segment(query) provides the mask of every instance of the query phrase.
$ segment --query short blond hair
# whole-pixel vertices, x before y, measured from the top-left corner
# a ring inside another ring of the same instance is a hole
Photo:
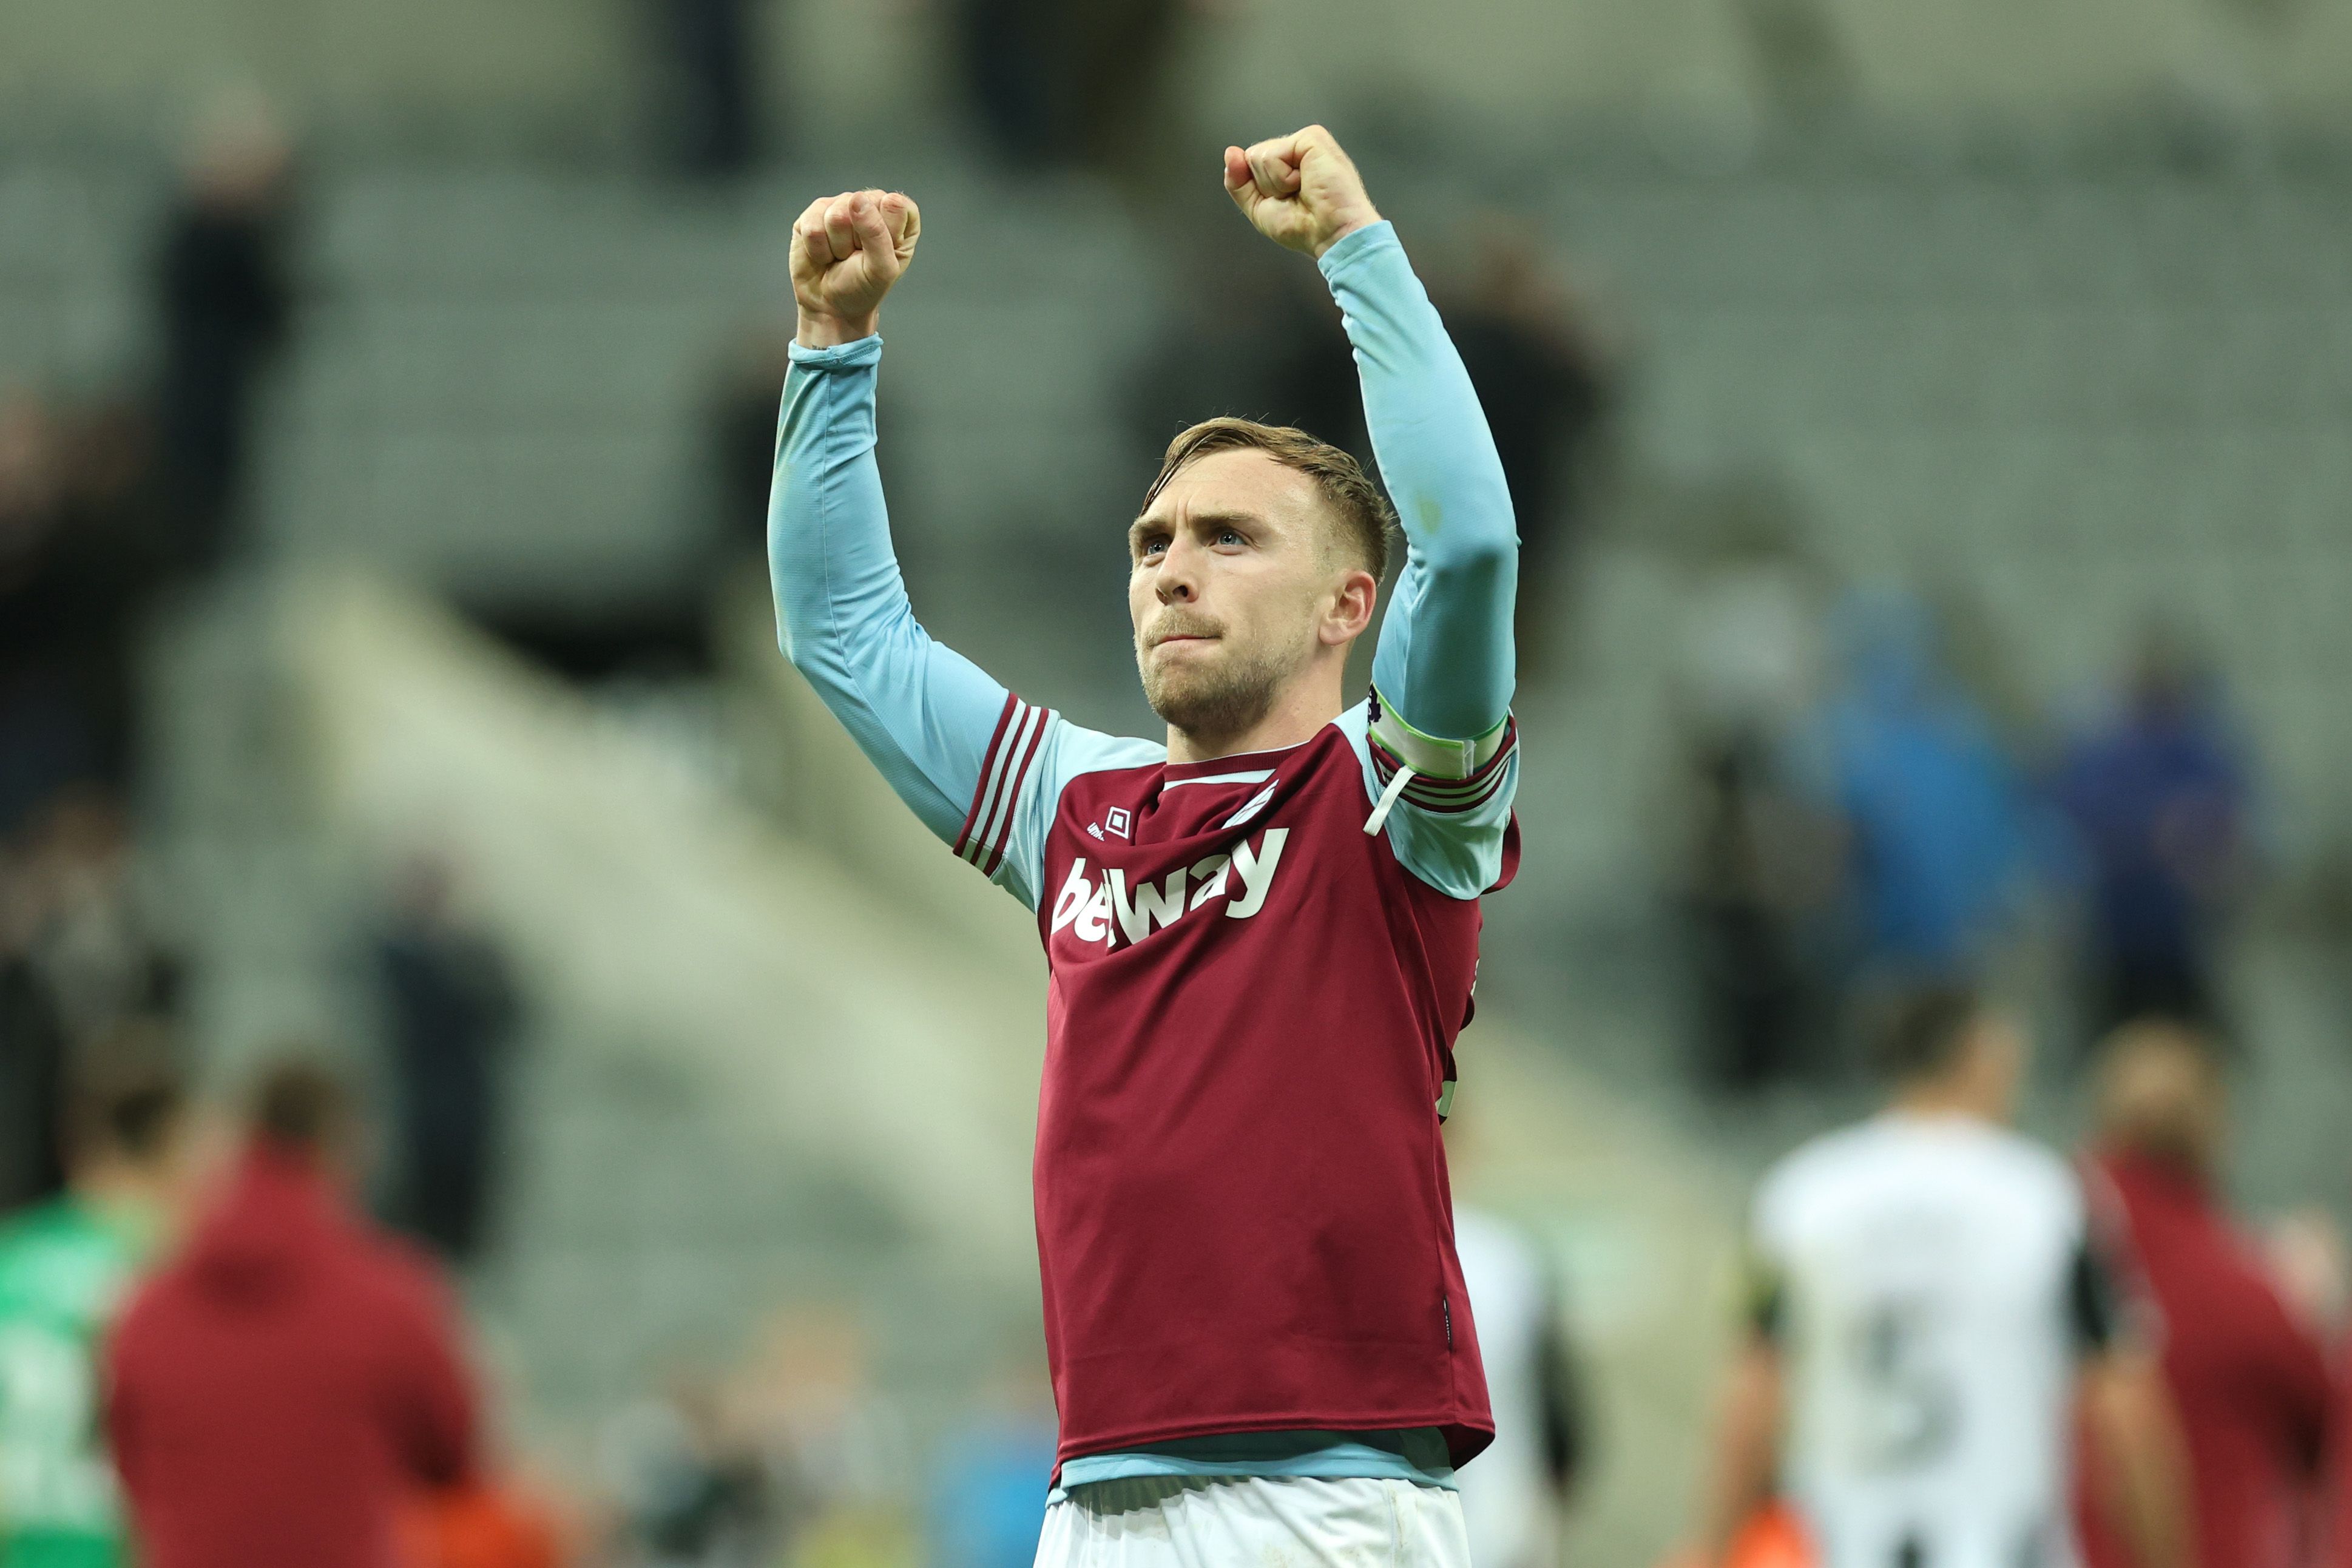
[[[1146,510],[1176,473],[1189,463],[1221,450],[1255,450],[1310,479],[1338,518],[1342,539],[1364,567],[1377,579],[1384,578],[1395,514],[1353,455],[1295,427],[1272,426],[1239,417],[1223,416],[1202,421],[1180,433],[1166,448],[1162,467],[1143,500]]]

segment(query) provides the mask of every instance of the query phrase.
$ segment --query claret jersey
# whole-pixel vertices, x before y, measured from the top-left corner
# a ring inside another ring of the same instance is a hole
[[[1407,552],[1375,650],[1373,695],[1285,750],[1171,764],[1163,743],[1092,732],[1008,691],[914,622],[892,553],[872,449],[877,338],[793,355],[780,436],[770,544],[783,647],[901,797],[957,855],[1033,909],[1049,964],[1046,1053],[1034,1170],[1042,1290],[1064,1460],[1213,1468],[1246,1447],[1240,1473],[1405,1475],[1441,1485],[1492,1436],[1475,1334],[1454,1251],[1441,1121],[1476,975],[1481,895],[1508,883],[1517,865],[1517,731],[1509,718],[1516,551],[1507,485],[1465,372],[1386,223],[1342,238],[1320,260],[1354,345],[1375,452],[1407,534]]]
[[[1453,816],[1459,838],[1492,842],[1491,887],[1508,882],[1517,859],[1506,792],[1516,741],[1507,726],[1481,766],[1433,805],[1405,784],[1405,810],[1366,833],[1394,756],[1371,735],[1369,701],[1289,750],[1171,765],[1155,747],[1097,737],[1008,698],[999,740],[1008,789],[996,838],[966,845],[1016,888],[1032,889],[1051,974],[1035,1176],[1047,1336],[1062,1422],[1062,1456],[1236,1430],[1440,1428],[1457,1464],[1491,1432],[1466,1297],[1454,1252],[1439,1110],[1454,1076],[1453,1044],[1474,1005],[1480,909],[1407,868],[1387,827]],[[985,832],[992,805],[985,775],[972,807],[973,834]]]

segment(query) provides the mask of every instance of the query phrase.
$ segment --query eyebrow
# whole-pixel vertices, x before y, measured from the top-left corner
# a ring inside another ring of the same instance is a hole
[[[1266,526],[1265,519],[1256,514],[1230,510],[1197,511],[1191,515],[1191,524],[1196,526],[1224,526],[1240,524],[1261,529]],[[1139,516],[1130,526],[1128,536],[1131,547],[1146,530],[1171,531],[1171,525],[1161,521]]]

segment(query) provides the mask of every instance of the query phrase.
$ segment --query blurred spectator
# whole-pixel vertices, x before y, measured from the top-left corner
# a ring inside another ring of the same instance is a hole
[[[1798,785],[1791,762],[1798,721],[1817,700],[1819,619],[1812,587],[1768,494],[1740,496],[1725,546],[1695,584],[1684,620],[1684,707],[1690,733],[1685,805],[1684,900],[1707,1081],[1730,1092],[1750,1092],[1802,1068],[1819,1005],[1821,928],[1839,889],[1840,857],[1836,824]]]
[[[454,908],[454,876],[446,863],[420,856],[402,873],[392,923],[378,941],[377,959],[388,1018],[398,1140],[395,1220],[454,1263],[469,1262],[478,1252],[503,1142],[506,1051],[519,1024],[519,1007],[502,952],[487,934],[464,923]]]
[[[1160,112],[1164,77],[1185,7],[1181,0],[958,0],[960,47],[966,86],[985,131],[1002,158],[1015,164],[1043,166],[1065,164],[1104,169],[1151,153],[1166,141]]]
[[[2090,876],[2085,990],[2094,1036],[2143,1015],[2162,1015],[2192,1023],[2211,1023],[2216,1016],[2214,954],[2226,899],[2238,882],[2243,857],[2248,767],[2211,699],[2211,687],[2178,639],[2159,630],[2147,639],[2116,710],[2073,743],[2058,773],[2056,797],[2078,837]]]
[[[0,836],[15,831],[53,793],[75,784],[122,782],[129,768],[131,696],[130,646],[132,618],[147,579],[133,497],[143,460],[136,421],[114,406],[62,416],[22,394],[0,398]]]
[[[45,405],[19,392],[0,399],[0,836],[14,831],[39,801],[65,784],[98,772],[97,742],[68,647],[74,617],[68,580],[79,575],[63,506],[62,454],[55,421]]]
[[[1564,1514],[1584,1460],[1586,1413],[1572,1353],[1563,1334],[1558,1291],[1550,1270],[1535,1247],[1511,1226],[1478,1208],[1457,1201],[1454,1206],[1455,1238],[1474,1315],[1496,1430],[1493,1445],[1456,1475],[1470,1545],[1470,1561],[1486,1568],[1550,1568],[1557,1563]]]
[[[168,1014],[177,1005],[181,962],[158,931],[127,813],[121,801],[106,791],[89,788],[68,791],[54,801],[38,823],[22,868],[34,898],[28,950],[70,1043],[94,1040],[130,1021]]]
[[[981,1411],[946,1439],[934,1466],[938,1479],[932,1499],[930,1534],[934,1568],[1029,1568],[1038,1552],[1040,1503],[1055,1461],[1056,1422],[1042,1345],[1024,1344],[998,1368]]]
[[[2333,1384],[2320,1327],[2302,1318],[2222,1205],[2216,1188],[2227,1126],[2225,1087],[2210,1042],[2180,1025],[2149,1020],[2127,1026],[2105,1046],[2099,1066],[2092,1173],[2105,1182],[2126,1224],[2133,1259],[2160,1316],[2161,1366],[2182,1420],[2190,1466],[2199,1562],[2205,1568],[2287,1568],[2305,1563],[2315,1535],[2321,1458],[2327,1444]],[[2128,1568],[2132,1561],[2086,1509],[2084,1539],[2089,1568]]]
[[[653,23],[663,46],[656,54],[671,67],[658,94],[663,105],[666,151],[683,174],[716,180],[740,174],[752,164],[760,151],[760,92],[762,61],[757,10],[751,0],[655,0]]]
[[[680,1382],[664,1397],[646,1399],[626,1408],[609,1423],[603,1436],[603,1468],[621,1508],[627,1530],[652,1568],[751,1568],[775,1560],[777,1523],[761,1454],[733,1428],[714,1389],[699,1382]]]
[[[2029,842],[2024,806],[2010,762],[1977,706],[1943,668],[1927,608],[1906,595],[1877,593],[1853,595],[1839,613],[1845,686],[1827,713],[1826,737],[1830,797],[1844,819],[1865,973],[1899,983],[1967,975],[1996,936],[2026,870]]]
[[[369,1226],[350,1203],[362,1138],[358,1114],[336,1079],[316,1067],[289,1059],[266,1072],[251,1107],[247,1144],[233,1175],[184,1253],[133,1297],[111,1346],[107,1421],[147,1568],[393,1568],[402,1500],[416,1489],[458,1487],[474,1477],[475,1396],[457,1343],[454,1305],[429,1264]]]
[[[247,496],[252,433],[263,372],[284,345],[296,304],[287,256],[291,190],[291,149],[264,106],[246,103],[223,108],[199,133],[183,195],[167,219],[156,273],[163,353],[156,399],[158,475],[170,562],[184,569],[207,569],[232,546]]]
[[[0,840],[0,1209],[51,1194],[64,1183],[58,1115],[70,1067],[79,1051],[133,1023],[167,1015],[177,1002],[179,966],[145,913],[126,822],[119,804],[100,790],[79,788],[60,795],[12,843]]]
[[[1818,910],[1834,887],[1834,832],[1788,783],[1778,754],[1754,732],[1728,732],[1702,739],[1693,759],[1695,805],[1686,906],[1707,1082],[1732,1093],[1750,1093],[1802,1069],[1818,1001],[1813,973],[1804,959],[1805,917]]]
[[[138,1060],[126,1049],[106,1063],[82,1068],[68,1116],[68,1194],[0,1225],[0,1563],[9,1568],[113,1568],[130,1562],[116,1479],[99,1427],[100,1342],[134,1278],[164,1237],[176,1194],[183,1100],[178,1078],[159,1059]]]
[[[1486,413],[1508,483],[1520,543],[1517,639],[1521,676],[1540,674],[1554,655],[1559,640],[1552,621],[1560,583],[1580,531],[1584,490],[1598,434],[1615,398],[1615,373],[1591,327],[1559,282],[1535,233],[1522,226],[1498,217],[1481,226],[1487,235],[1470,290],[1445,310],[1447,324]]]
[[[779,1508],[794,1560],[869,1568],[911,1563],[920,1557],[915,1456],[903,1413],[875,1381],[870,1327],[861,1315],[840,1308],[780,1311],[765,1326],[753,1356],[739,1378],[734,1420],[765,1458],[771,1485],[790,1508]]]
[[[1181,430],[1212,415],[1230,414],[1301,428],[1366,460],[1370,455],[1351,350],[1338,310],[1313,273],[1284,266],[1250,235],[1218,227],[1202,237],[1182,269],[1175,313],[1130,375],[1126,407],[1140,460],[1157,465],[1168,443]]]
[[[58,1115],[67,1053],[65,1031],[31,948],[38,916],[35,892],[19,856],[0,844],[0,1214],[60,1191],[65,1180]]]

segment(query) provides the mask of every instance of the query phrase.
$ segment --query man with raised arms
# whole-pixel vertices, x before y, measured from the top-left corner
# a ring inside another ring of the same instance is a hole
[[[1452,1229],[1441,1121],[1454,1083],[1454,1040],[1471,1015],[1482,898],[1516,869],[1512,619],[1517,550],[1505,476],[1463,365],[1394,235],[1332,135],[1317,126],[1223,154],[1226,190],[1261,234],[1315,259],[1345,315],[1380,469],[1401,511],[1407,552],[1376,649],[1370,696],[1349,706],[1342,681],[1349,647],[1371,626],[1395,518],[1353,458],[1302,432],[1223,417],[1178,435],[1128,532],[1135,656],[1165,742],[1103,736],[1010,693],[916,623],[893,555],[874,457],[878,307],[914,256],[920,218],[905,195],[869,189],[814,201],[795,224],[790,263],[800,323],[783,403],[769,529],[782,647],[904,801],[956,853],[1035,911],[1052,976],[1034,1176],[1045,1317],[1061,1433],[1039,1563],[1467,1563],[1454,1471],[1489,1442],[1493,1426]]]

